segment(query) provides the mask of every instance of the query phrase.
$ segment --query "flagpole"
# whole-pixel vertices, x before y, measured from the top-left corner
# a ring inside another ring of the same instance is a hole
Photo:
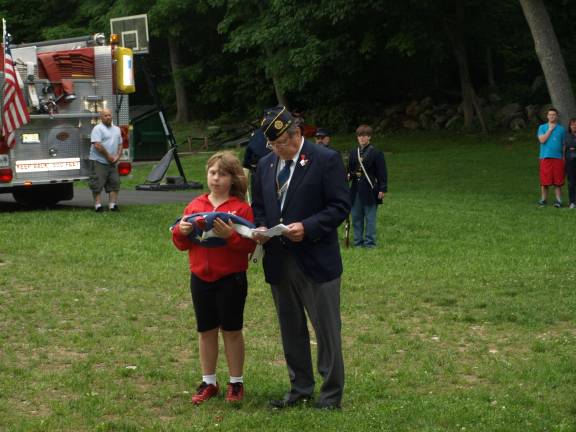
[[[2,48],[3,52],[2,59],[3,57],[2,68],[2,73],[3,79],[1,92],[2,96],[0,102],[0,126],[1,128],[0,135],[4,137],[4,95],[6,78],[5,73],[6,51],[6,46],[5,48],[6,40],[6,20],[2,17],[2,26],[3,30],[2,35]]]

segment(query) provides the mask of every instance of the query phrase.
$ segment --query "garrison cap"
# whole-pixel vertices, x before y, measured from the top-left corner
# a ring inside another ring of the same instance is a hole
[[[286,131],[292,124],[294,120],[292,116],[285,106],[278,106],[266,110],[261,124],[261,128],[268,141],[274,141]]]
[[[324,128],[318,128],[316,131],[315,136],[320,138],[322,137],[331,136],[331,134],[329,130]]]

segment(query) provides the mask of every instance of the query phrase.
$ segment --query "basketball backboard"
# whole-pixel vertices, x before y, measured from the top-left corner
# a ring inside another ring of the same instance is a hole
[[[140,14],[142,15],[137,15],[115,18],[111,18],[110,23],[111,33],[120,35],[120,42],[122,46],[132,49],[134,54],[146,54],[149,52],[148,47],[149,43],[147,14]]]

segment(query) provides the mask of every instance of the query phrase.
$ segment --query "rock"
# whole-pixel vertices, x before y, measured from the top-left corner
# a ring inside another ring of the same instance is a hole
[[[516,117],[511,120],[509,127],[513,130],[517,130],[524,129],[526,126],[526,122],[523,118],[519,117]]]
[[[391,119],[389,118],[383,118],[380,122],[378,126],[378,129],[381,131],[386,130],[390,125]]]
[[[522,107],[517,103],[510,103],[501,108],[496,114],[497,118],[502,119],[510,119],[518,115],[518,114],[522,114]]]
[[[432,107],[433,103],[433,101],[431,97],[426,97],[420,101],[420,106],[426,109]]]
[[[412,130],[415,130],[419,128],[420,126],[418,122],[416,120],[412,119],[405,119],[402,124],[404,128]]]
[[[417,101],[413,101],[406,107],[405,112],[409,117],[417,117],[417,114],[418,116],[420,110]]]
[[[435,113],[433,121],[435,125],[436,124],[440,126],[443,126],[446,122],[448,119],[448,117],[446,115],[442,114],[436,114]]]
[[[455,115],[447,121],[445,125],[445,128],[449,129],[455,126],[459,120],[461,120],[462,117],[459,115]]]
[[[385,109],[384,112],[384,116],[386,117],[390,117],[400,113],[404,110],[402,110],[402,105],[400,105],[398,104]]]
[[[423,113],[418,116],[418,121],[422,128],[426,130],[430,129],[431,123],[431,118],[425,113]]]

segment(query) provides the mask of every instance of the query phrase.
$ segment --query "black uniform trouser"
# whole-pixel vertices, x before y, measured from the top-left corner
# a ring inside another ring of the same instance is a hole
[[[566,170],[566,174],[568,183],[569,201],[571,203],[576,203],[576,158],[567,158],[565,166]]]

